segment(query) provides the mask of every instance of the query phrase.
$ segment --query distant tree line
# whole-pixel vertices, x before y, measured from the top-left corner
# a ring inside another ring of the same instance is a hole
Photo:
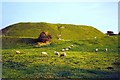
[[[119,35],[120,35],[120,32],[117,33],[119,34],[114,34],[114,32],[112,31],[107,31],[107,33],[106,34],[110,36]]]

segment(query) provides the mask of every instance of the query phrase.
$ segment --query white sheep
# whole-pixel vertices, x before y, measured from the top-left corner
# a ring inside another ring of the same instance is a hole
[[[63,51],[60,55],[60,57],[65,56],[66,56],[66,53],[64,52]]]
[[[63,40],[60,38],[58,38],[58,40]]]
[[[95,51],[98,52],[98,49],[96,47]]]
[[[61,34],[57,35],[60,36],[61,36]]]
[[[73,47],[73,45],[70,46]]]
[[[93,37],[96,39],[98,37]]]
[[[70,49],[67,48],[64,50],[68,51]]]
[[[22,53],[20,51],[16,51],[17,55],[18,54]]]
[[[65,51],[64,47],[61,51]]]
[[[55,51],[54,50],[55,55],[59,55],[59,52]]]
[[[105,51],[107,52],[108,50],[106,47]]]
[[[45,55],[48,56],[47,52],[41,52],[41,55]]]

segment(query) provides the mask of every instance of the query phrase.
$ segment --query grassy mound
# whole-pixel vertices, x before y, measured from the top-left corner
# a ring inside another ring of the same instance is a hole
[[[61,38],[64,39],[73,40],[80,39],[84,39],[91,38],[96,36],[98,37],[102,37],[106,35],[104,34],[95,28],[94,28],[90,26],[81,25],[65,24],[54,24],[41,22],[39,23],[32,23],[28,22],[30,23],[19,23],[11,25],[3,29],[2,30],[3,35],[5,36],[20,37],[29,37],[29,38],[31,37],[38,38],[39,34],[44,31],[50,33],[52,35],[53,39],[57,39],[59,34],[61,34]]]

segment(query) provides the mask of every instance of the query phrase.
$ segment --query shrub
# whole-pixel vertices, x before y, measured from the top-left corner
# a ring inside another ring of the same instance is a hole
[[[46,42],[51,40],[52,38],[53,37],[49,34],[46,33],[48,32],[44,32],[40,33],[40,34],[38,38],[38,42],[46,43]]]

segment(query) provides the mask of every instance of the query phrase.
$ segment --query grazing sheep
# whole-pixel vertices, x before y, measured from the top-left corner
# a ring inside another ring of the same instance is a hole
[[[96,39],[98,37],[93,37]]]
[[[70,49],[67,48],[64,50],[68,51]]]
[[[96,47],[95,51],[98,52],[98,49]]]
[[[68,49],[71,49],[71,46],[68,46]]]
[[[57,51],[54,51],[55,54]]]
[[[16,51],[17,54],[20,54],[20,51]]]
[[[64,47],[61,51],[65,51]]]
[[[54,50],[55,55],[59,55],[59,52],[55,51]]]
[[[48,56],[47,52],[41,52],[41,55],[45,55]]]
[[[63,40],[60,38],[58,38],[58,40]]]
[[[61,36],[61,34],[57,35],[60,36]]]
[[[107,52],[108,50],[106,47],[105,51]]]
[[[70,46],[73,47],[73,45]]]
[[[63,51],[60,55],[60,57],[65,56],[66,56],[66,53],[64,52]]]

